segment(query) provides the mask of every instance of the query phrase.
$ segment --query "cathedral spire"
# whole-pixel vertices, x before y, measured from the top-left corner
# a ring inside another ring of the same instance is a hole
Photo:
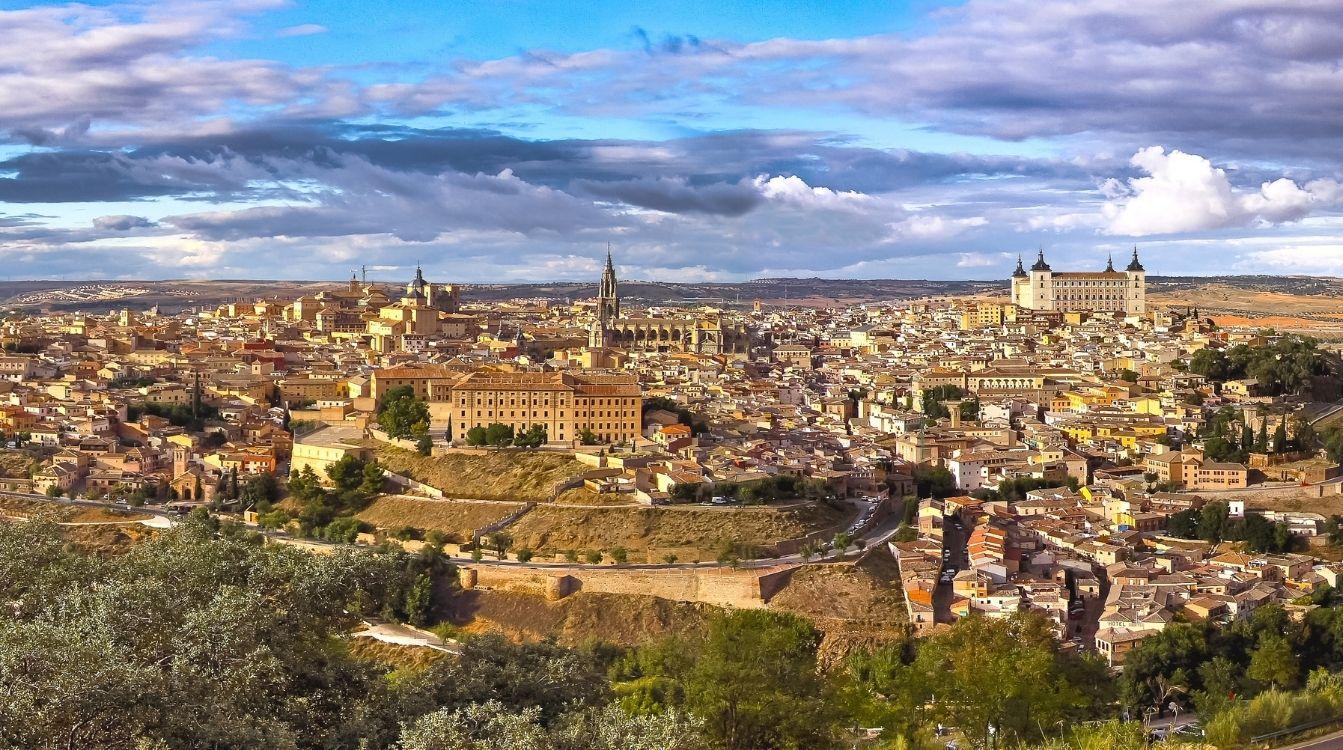
[[[1113,264],[1112,254],[1107,254],[1107,266],[1105,270],[1108,274],[1115,271]]]
[[[1015,270],[1012,274],[1014,278],[1023,278],[1027,276],[1027,274],[1024,268],[1021,254],[1019,252]]]

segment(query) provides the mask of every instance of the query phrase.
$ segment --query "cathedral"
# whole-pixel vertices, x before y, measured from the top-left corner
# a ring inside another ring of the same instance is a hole
[[[1042,249],[1028,272],[1023,266],[1020,256],[1011,281],[1011,301],[1022,308],[1031,310],[1068,312],[1072,311],[1117,312],[1127,315],[1142,315],[1145,311],[1145,270],[1138,257],[1138,252],[1135,246],[1130,264],[1122,271],[1117,271],[1111,260],[1103,272],[1054,272],[1045,260]]]
[[[623,318],[617,287],[617,280],[610,249],[599,285],[595,317],[589,329],[589,347],[662,352],[684,352],[719,355],[747,355],[751,336],[745,326],[724,321],[720,312],[712,311],[695,316]]]

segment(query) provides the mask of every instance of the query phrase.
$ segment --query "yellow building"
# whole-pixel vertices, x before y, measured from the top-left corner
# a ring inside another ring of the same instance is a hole
[[[363,445],[363,429],[352,425],[341,424],[324,426],[295,439],[292,450],[291,469],[299,472],[310,466],[323,483],[329,481],[326,468],[348,455],[352,455],[363,460],[373,457],[373,450]]]
[[[506,424],[520,431],[539,424],[545,426],[549,441],[567,442],[576,440],[586,428],[604,442],[628,441],[641,434],[641,389],[635,376],[536,372],[504,372],[476,371],[453,383],[435,386],[431,391],[431,401],[448,401],[451,406],[451,427],[455,438],[463,438],[471,428],[497,423]]]
[[[959,323],[960,330],[971,330],[997,327],[1002,325],[1004,320],[1004,306],[987,302],[979,302],[962,311]]]

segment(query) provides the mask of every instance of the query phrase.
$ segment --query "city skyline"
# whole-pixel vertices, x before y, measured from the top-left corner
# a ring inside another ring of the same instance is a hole
[[[353,9],[339,3],[195,2],[10,3],[0,13],[0,30],[21,41],[0,54],[0,247],[8,278],[105,279],[231,278],[340,280],[362,264],[378,275],[400,276],[418,264],[434,277],[464,283],[578,281],[599,276],[611,242],[621,278],[681,282],[734,281],[765,277],[1003,279],[1039,246],[1059,268],[1096,269],[1138,244],[1153,275],[1296,274],[1343,275],[1337,133],[1343,9],[1299,2],[1068,4],[1041,8],[1025,2],[677,4],[464,3],[427,8],[403,2]]]

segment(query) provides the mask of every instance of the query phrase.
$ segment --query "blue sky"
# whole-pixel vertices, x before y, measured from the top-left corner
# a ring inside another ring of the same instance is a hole
[[[501,281],[592,278],[612,242],[622,276],[666,280],[730,280],[769,276],[1003,278],[1019,254],[1045,247],[1055,267],[1090,267],[1139,244],[1149,270],[1157,274],[1343,273],[1339,124],[1343,118],[1343,10],[1301,0],[1228,0],[1222,3],[977,0],[958,4],[853,2],[286,2],[282,0],[170,0],[72,5],[0,2],[0,35],[23,42],[0,49],[0,253],[14,277],[108,278],[249,277],[338,278],[364,263],[395,277],[420,262],[440,280]]]

